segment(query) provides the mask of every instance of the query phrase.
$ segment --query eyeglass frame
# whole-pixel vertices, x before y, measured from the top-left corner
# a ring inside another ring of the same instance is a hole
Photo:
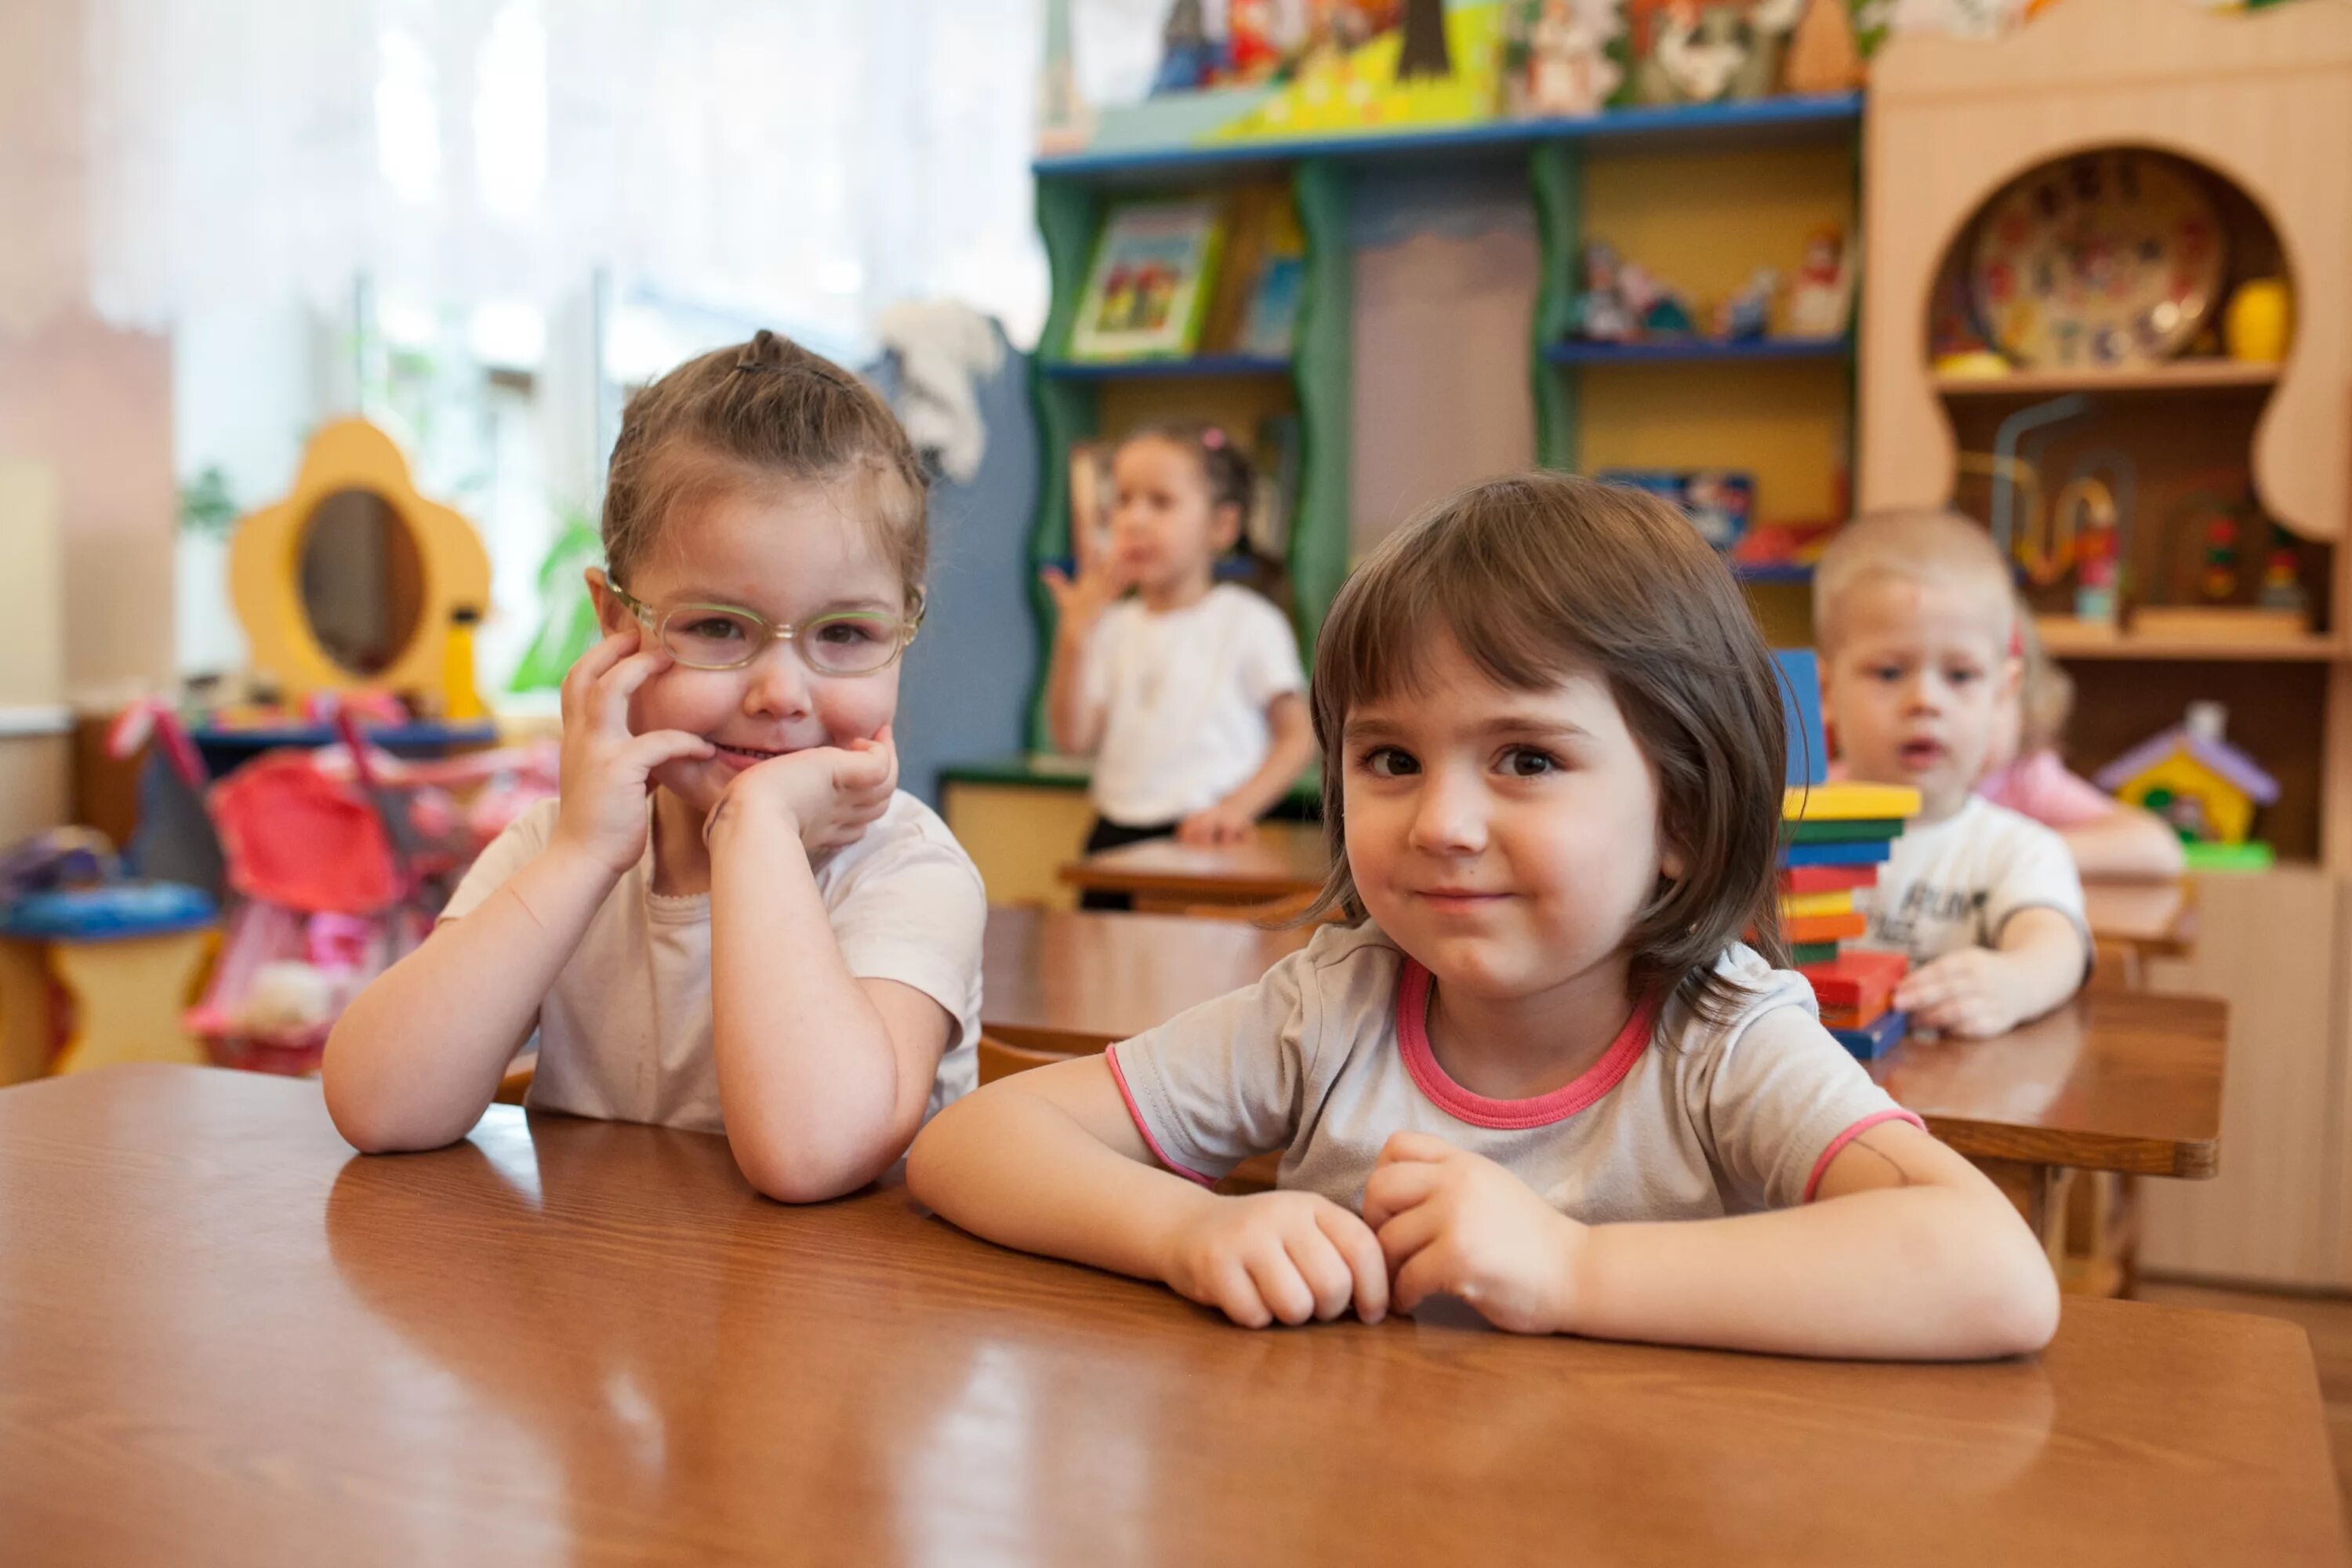
[[[684,668],[713,671],[746,668],[755,662],[770,643],[781,641],[797,646],[801,633],[819,625],[844,620],[896,626],[903,635],[888,658],[870,668],[854,671],[825,670],[803,656],[812,669],[839,679],[855,679],[881,673],[899,662],[919,632],[928,605],[919,595],[912,616],[897,617],[868,611],[843,611],[819,616],[803,623],[775,622],[748,607],[711,602],[689,602],[658,611],[628,592],[607,575],[601,576],[604,588],[652,635],[672,658]],[[726,665],[698,664],[680,658],[667,643],[666,628],[672,618],[686,611],[715,611],[749,619],[767,632],[765,640],[752,644],[742,660]]]

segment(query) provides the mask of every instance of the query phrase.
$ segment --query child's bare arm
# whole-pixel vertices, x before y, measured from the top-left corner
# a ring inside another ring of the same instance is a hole
[[[1311,719],[1303,695],[1294,691],[1277,696],[1266,710],[1271,735],[1268,755],[1259,769],[1215,805],[1196,814],[1181,824],[1177,837],[1185,842],[1212,843],[1231,841],[1246,836],[1254,824],[1280,800],[1302,774],[1316,752]]]
[[[1916,1026],[1969,1037],[1989,1037],[2045,1015],[2074,994],[2087,973],[2089,956],[2080,928],[2057,910],[2038,907],[2016,911],[2001,929],[1999,949],[1970,948],[1949,953],[1910,973],[1898,986],[1895,1002]]]
[[[1972,1359],[2028,1352],[2046,1344],[2058,1319],[2057,1288],[2037,1241],[1993,1185],[1958,1156],[1908,1123],[1887,1122],[1864,1130],[1832,1159],[1812,1202],[1801,1207],[1706,1221],[1584,1226],[1556,1213],[1501,1166],[1430,1137],[1405,1134],[1392,1140],[1367,1188],[1365,1217],[1375,1226],[1394,1276],[1396,1306],[1407,1311],[1432,1295],[1459,1296],[1507,1328],[1790,1354],[1895,1359]]]
[[[503,1070],[536,1024],[539,1008],[615,879],[609,868],[560,841],[551,845],[469,915],[441,925],[421,947],[380,975],[352,1001],[332,1027],[324,1056],[321,1079],[328,1110],[341,1135],[365,1153],[437,1148],[464,1136],[494,1099]]]
[[[1106,1060],[1088,1058],[1025,1072],[975,1091],[941,1112],[917,1139],[906,1169],[909,1187],[918,1198],[960,1226],[1003,1245],[1159,1281],[1248,1327],[1336,1317],[1351,1306],[1369,1321],[1386,1311],[1387,1280],[1375,1240],[1358,1216],[1316,1194],[1286,1191],[1225,1198],[1157,1166],[1128,1112]]]
[[[2182,846],[2178,835],[2163,821],[2146,810],[2117,802],[2105,816],[2080,826],[2057,830],[2084,878],[2136,879],[2178,878],[2185,868]]]

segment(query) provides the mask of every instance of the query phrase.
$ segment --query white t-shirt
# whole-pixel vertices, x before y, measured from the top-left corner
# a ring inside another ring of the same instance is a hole
[[[600,907],[538,1012],[538,1063],[526,1105],[587,1117],[723,1131],[712,1032],[709,897],[655,895],[651,836],[646,851]],[[957,1022],[935,1078],[927,1115],[975,1084],[985,894],[978,870],[940,818],[916,798],[900,792],[858,840],[818,862],[814,876],[850,973],[903,983],[937,1001]],[[468,914],[546,847],[557,821],[559,802],[548,799],[529,808],[484,851],[450,898],[444,920]]]
[[[1638,1009],[1601,1059],[1577,1079],[1542,1097],[1507,1101],[1477,1095],[1450,1079],[1430,1047],[1424,1025],[1433,984],[1429,973],[1371,925],[1325,928],[1253,986],[1192,1008],[1166,1025],[1111,1047],[1109,1063],[1142,1137],[1168,1168],[1205,1183],[1255,1154],[1281,1151],[1276,1184],[1314,1191],[1356,1211],[1384,1142],[1400,1130],[1429,1132],[1504,1164],[1559,1211],[1587,1223],[1707,1217],[1807,1202],[1834,1153],[1857,1133],[1884,1120],[1919,1120],[1895,1104],[1820,1025],[1810,984],[1739,945],[1727,950],[1717,969],[1749,994],[1728,1024],[1708,1024],[1678,999]]]
[[[1084,698],[1088,708],[1107,720],[1094,766],[1091,797],[1100,816],[1130,827],[1168,824],[1215,804],[1262,767],[1272,743],[1266,709],[1277,696],[1304,689],[1305,679],[1292,629],[1268,600],[1229,583],[1214,586],[1202,599],[1180,610],[1155,614],[1131,597],[1105,613],[1086,644]]]
[[[2064,842],[2051,829],[2007,808],[1973,795],[1950,816],[1934,825],[1912,827],[1896,839],[1874,887],[1856,894],[1856,908],[1870,918],[1863,946],[1906,952],[1916,965],[1969,946],[1995,947],[2009,919],[2024,909],[2050,908],[2066,916],[2082,935],[2086,956],[2091,947],[2080,877]]]

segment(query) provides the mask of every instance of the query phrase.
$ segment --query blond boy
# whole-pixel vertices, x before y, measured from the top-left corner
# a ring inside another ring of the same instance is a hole
[[[1895,998],[1916,1026],[1973,1037],[1998,1034],[2053,1009],[2080,988],[2091,956],[2079,877],[2063,842],[2048,828],[1973,795],[2021,677],[2015,599],[2008,571],[1982,526],[1946,512],[1867,516],[1846,527],[1821,563],[1813,591],[1825,715],[1849,777],[1918,789],[1924,805],[1862,903],[1871,921],[1864,945],[1907,952],[1915,966]]]

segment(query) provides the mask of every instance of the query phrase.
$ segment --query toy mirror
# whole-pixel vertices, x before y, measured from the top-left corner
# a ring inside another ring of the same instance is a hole
[[[420,626],[423,565],[413,536],[394,509],[373,491],[348,488],[327,496],[311,510],[303,532],[299,563],[301,601],[311,634],[330,660],[354,675],[373,678],[391,666],[415,636]]]

